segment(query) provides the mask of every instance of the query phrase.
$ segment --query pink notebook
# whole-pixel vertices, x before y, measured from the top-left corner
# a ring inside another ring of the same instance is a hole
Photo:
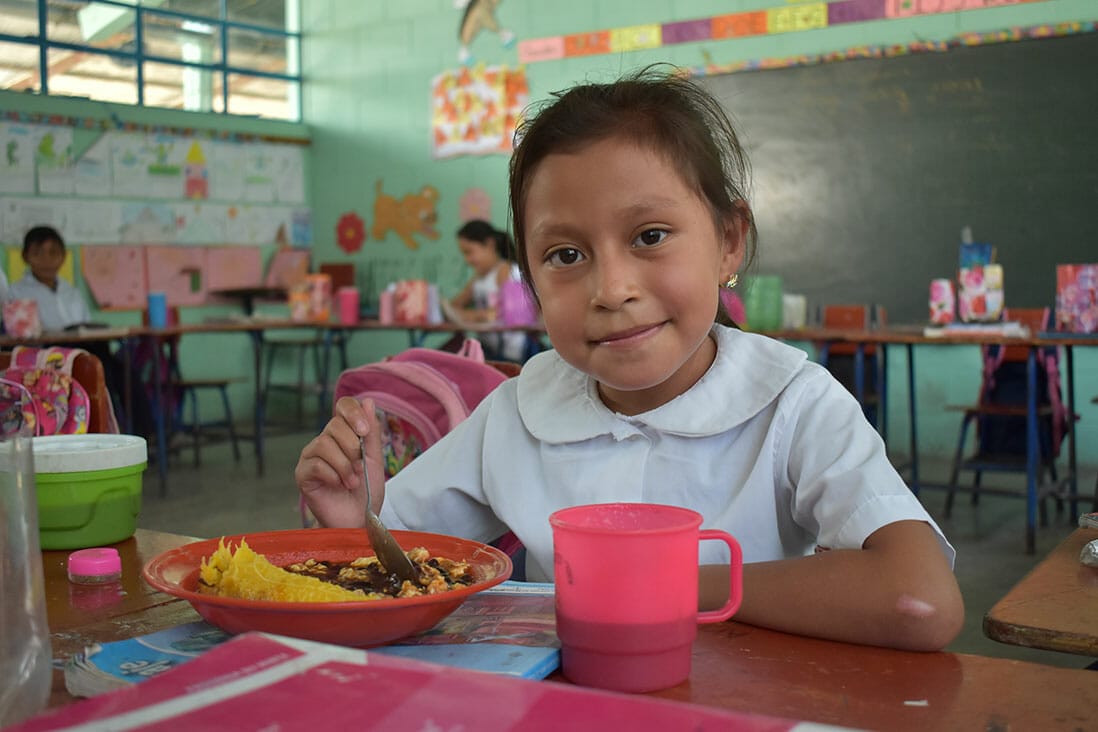
[[[669,729],[771,731],[820,729],[820,726],[645,697],[598,691],[559,683],[527,680],[398,658],[367,651],[249,632],[232,639],[189,662],[142,683],[69,705],[10,728],[6,732],[59,730],[80,725],[83,729],[126,730],[296,730],[345,729],[368,730],[523,730],[627,730],[643,732]]]

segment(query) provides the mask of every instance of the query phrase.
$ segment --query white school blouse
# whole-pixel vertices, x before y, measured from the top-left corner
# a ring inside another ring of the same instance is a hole
[[[856,549],[878,528],[905,519],[924,521],[934,529],[951,564],[956,555],[943,534],[888,461],[882,440],[864,417],[855,399],[823,368],[807,360],[805,352],[763,336],[714,325],[718,353],[709,371],[688,391],[656,409],[631,417],[612,412],[599,399],[594,381],[549,350],[529,360],[518,377],[508,380],[481,402],[472,415],[388,482],[382,516],[389,526],[445,533],[489,542],[510,528],[527,547],[527,578],[532,581],[552,581],[552,538],[548,515],[559,508],[582,504],[624,501],[670,504],[690,508],[704,516],[703,528],[720,528],[737,537],[746,563],[808,555],[818,547]],[[727,548],[718,542],[702,542],[701,563],[727,562]]]
[[[66,280],[59,277],[56,292],[38,281],[28,269],[21,278],[10,285],[10,299],[32,299],[36,301],[43,331],[59,331],[70,325],[88,322],[91,316],[86,301],[80,292]]]

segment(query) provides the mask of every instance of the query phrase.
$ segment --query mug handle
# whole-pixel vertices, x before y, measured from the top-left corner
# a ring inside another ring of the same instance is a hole
[[[742,552],[739,544],[731,535],[724,531],[712,529],[707,529],[699,531],[699,540],[720,540],[727,544],[731,552],[730,567],[730,590],[728,600],[720,609],[698,612],[698,623],[709,623],[727,620],[739,609],[742,599]]]

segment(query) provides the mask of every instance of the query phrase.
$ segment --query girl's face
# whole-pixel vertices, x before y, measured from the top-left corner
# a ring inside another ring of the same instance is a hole
[[[490,272],[498,265],[500,258],[494,242],[484,242],[458,237],[458,246],[466,263],[473,269],[478,276],[482,276]]]
[[[545,325],[554,347],[566,361],[598,380],[601,398],[612,410],[634,415],[662,405],[691,387],[711,365],[717,348],[708,335],[717,310],[719,284],[737,270],[743,256],[744,222],[738,219],[716,226],[710,207],[661,156],[628,141],[610,138],[573,152],[548,155],[534,170],[525,203],[527,254]]]
[[[65,250],[61,243],[52,238],[31,246],[26,253],[23,259],[29,267],[34,277],[41,282],[52,286],[56,281],[59,271],[65,260]]]

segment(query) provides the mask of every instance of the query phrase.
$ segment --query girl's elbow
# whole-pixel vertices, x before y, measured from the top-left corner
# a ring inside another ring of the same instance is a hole
[[[964,623],[964,605],[959,589],[955,587],[928,597],[922,597],[904,594],[898,598],[895,609],[896,646],[905,650],[922,651],[940,651],[950,644],[960,632]]]

